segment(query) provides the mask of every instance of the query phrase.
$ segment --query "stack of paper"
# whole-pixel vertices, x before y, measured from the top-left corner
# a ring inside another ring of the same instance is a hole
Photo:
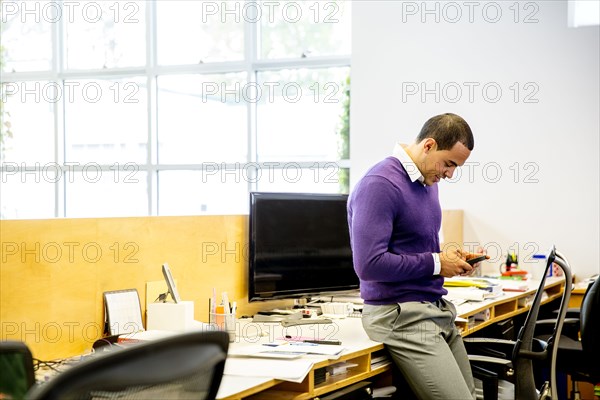
[[[297,342],[286,342],[282,343],[273,343],[251,346],[245,346],[238,348],[230,348],[228,356],[249,357],[274,358],[297,358],[303,355],[311,354],[326,355],[330,358],[338,358],[344,349],[344,347],[339,345],[323,345],[311,343]]]
[[[292,360],[288,361],[280,360],[267,360],[252,358],[232,358],[228,357],[225,365],[224,374],[228,375],[252,377],[266,377],[298,383],[302,382],[308,374],[312,368],[313,362],[309,360]]]
[[[444,287],[475,287],[479,289],[484,290],[493,294],[497,294],[502,292],[502,286],[496,282],[492,280],[480,278],[468,278],[454,277],[452,278],[446,278],[444,282]]]
[[[454,299],[458,299],[470,301],[483,301],[487,294],[489,297],[489,292],[484,291],[474,287],[469,287],[455,288],[451,287],[447,289],[449,293],[445,296],[451,301]]]
[[[359,366],[357,365],[359,364],[343,361],[345,362],[340,362],[326,367],[327,371],[327,373],[331,376],[335,376],[344,375],[348,373],[348,369]]]

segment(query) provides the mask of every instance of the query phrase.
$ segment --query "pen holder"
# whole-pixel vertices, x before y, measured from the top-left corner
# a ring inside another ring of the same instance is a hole
[[[220,330],[226,331],[229,335],[229,342],[235,342],[236,338],[236,323],[237,323],[235,314],[229,313],[218,313],[210,313],[210,325]]]

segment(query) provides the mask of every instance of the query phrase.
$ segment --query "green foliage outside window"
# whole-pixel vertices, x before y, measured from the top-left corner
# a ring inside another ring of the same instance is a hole
[[[0,152],[4,151],[7,138],[12,138],[11,123],[7,120],[10,114],[6,111],[4,101],[4,96],[0,94]],[[4,64],[5,51],[4,47],[0,45],[0,72]]]
[[[346,160],[350,158],[350,152],[349,154],[350,144],[349,139],[350,127],[349,123],[350,117],[350,75],[346,79],[344,89],[342,114],[340,116],[340,128],[338,132],[338,152],[340,160]],[[340,169],[339,176],[340,193],[349,193],[349,168]]]

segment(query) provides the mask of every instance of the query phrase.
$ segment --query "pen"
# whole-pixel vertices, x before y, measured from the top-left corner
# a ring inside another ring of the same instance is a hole
[[[222,295],[222,300],[224,308],[224,313],[226,314],[230,314],[229,301],[227,292],[223,292]]]
[[[288,343],[291,345],[300,346],[315,346],[319,345],[317,343],[313,343],[305,341],[303,342],[292,342]]]
[[[213,287],[212,291],[211,306],[210,312],[214,314],[216,311],[216,305],[217,307],[216,300],[216,288]]]
[[[337,340],[303,340],[303,343],[313,344],[332,345],[341,345],[341,341]]]

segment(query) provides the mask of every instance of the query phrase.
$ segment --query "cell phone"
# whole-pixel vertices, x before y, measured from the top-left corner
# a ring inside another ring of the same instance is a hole
[[[482,256],[475,257],[465,261],[472,266],[477,263],[479,262],[487,259],[487,256],[485,255],[480,255]]]

